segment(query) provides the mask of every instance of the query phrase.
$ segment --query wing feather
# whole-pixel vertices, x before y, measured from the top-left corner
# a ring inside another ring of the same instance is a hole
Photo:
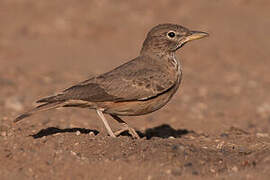
[[[157,63],[157,61],[147,57],[141,58],[141,57],[133,60],[109,72],[96,77],[90,79],[71,87],[63,91],[63,93],[58,96],[58,100],[67,100],[72,99],[90,101],[94,102],[115,101],[121,101],[144,100],[156,96],[164,92],[173,87],[177,80],[177,76],[166,64],[161,62]]]

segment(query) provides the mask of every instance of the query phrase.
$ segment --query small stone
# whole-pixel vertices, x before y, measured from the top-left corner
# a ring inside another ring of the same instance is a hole
[[[2,119],[5,121],[8,120],[8,117],[4,116]]]
[[[173,172],[169,169],[165,171],[167,175],[168,174],[171,174]]]
[[[40,139],[45,140],[46,140],[46,138],[48,137],[44,136]]]
[[[269,134],[265,133],[256,133],[256,136],[259,137],[269,137]]]
[[[234,172],[238,172],[238,168],[235,166],[233,167],[232,168],[233,173]]]
[[[76,135],[78,136],[82,133],[80,131],[76,131]]]
[[[223,141],[219,143],[216,148],[218,149],[222,149],[225,143],[224,141]]]
[[[4,137],[7,136],[7,132],[6,131],[2,131],[0,134],[0,135]]]
[[[78,154],[76,152],[72,151],[70,151],[72,155],[76,156]]]
[[[7,133],[7,136],[13,136],[14,134],[14,133],[10,131],[10,132]]]
[[[221,160],[218,162],[221,164],[224,162]]]
[[[92,131],[90,131],[89,134],[91,136],[95,136],[95,133]]]

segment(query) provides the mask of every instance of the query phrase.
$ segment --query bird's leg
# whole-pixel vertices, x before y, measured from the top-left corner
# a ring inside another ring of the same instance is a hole
[[[108,133],[111,137],[116,137],[109,125],[106,119],[105,118],[105,117],[102,112],[102,111],[97,109],[97,111],[96,109],[97,113],[102,120],[105,126]]]
[[[111,114],[110,114],[112,118],[113,118],[124,126],[123,128],[114,133],[116,137],[117,136],[120,135],[122,132],[127,131],[131,134],[129,135],[133,135],[131,136],[136,139],[140,139],[140,138],[136,131],[132,128],[128,126],[128,124],[119,117],[115,115]]]

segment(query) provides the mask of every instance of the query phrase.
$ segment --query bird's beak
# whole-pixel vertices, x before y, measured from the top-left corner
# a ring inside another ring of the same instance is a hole
[[[196,39],[199,39],[209,36],[209,34],[205,32],[197,31],[188,31],[188,33],[182,38],[181,39],[178,44],[175,50],[179,49],[180,48],[186,44],[187,42],[192,41]]]
[[[179,49],[180,48],[186,44],[188,42],[194,40],[203,38],[209,36],[209,34],[205,32],[195,31],[189,31],[180,41],[178,44],[178,45],[175,50]]]
[[[187,35],[183,40],[184,42],[182,43],[184,43],[194,40],[203,38],[209,36],[209,34],[205,32],[195,31],[190,31]]]

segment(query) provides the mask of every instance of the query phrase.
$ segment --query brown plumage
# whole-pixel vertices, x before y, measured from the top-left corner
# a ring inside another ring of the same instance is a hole
[[[126,130],[135,138],[140,138],[135,130],[131,128],[122,120],[117,116],[135,116],[150,113],[159,109],[165,105],[172,97],[180,85],[182,74],[180,62],[175,58],[175,52],[187,42],[196,39],[203,38],[209,34],[197,31],[191,31],[182,26],[174,24],[162,24],[154,27],[147,35],[140,53],[138,57],[116,68],[109,72],[100,75],[73,86],[65,90],[57,95],[44,98],[37,101],[37,103],[44,103],[18,117],[13,122],[17,122],[31,115],[36,112],[47,110],[60,107],[78,107],[95,109],[103,121],[110,136],[115,136]],[[110,114],[114,119],[123,124],[125,128],[113,133],[102,113]]]

